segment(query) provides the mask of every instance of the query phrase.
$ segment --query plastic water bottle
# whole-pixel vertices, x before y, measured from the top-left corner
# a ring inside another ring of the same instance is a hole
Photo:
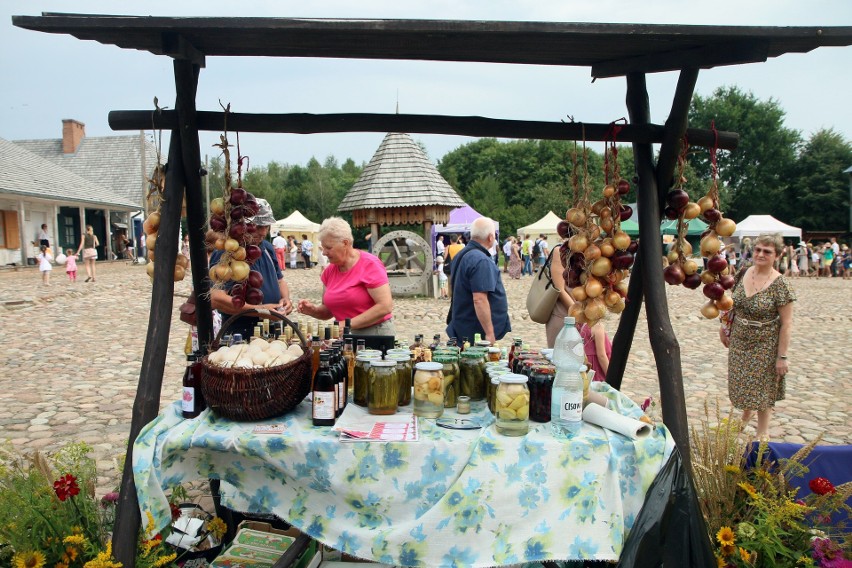
[[[579,431],[582,425],[583,379],[579,373],[584,363],[584,346],[582,338],[575,326],[575,318],[566,316],[563,328],[557,337],[554,345],[553,362],[556,367],[556,374],[552,389],[551,402],[551,426],[552,434],[556,437],[571,437]]]

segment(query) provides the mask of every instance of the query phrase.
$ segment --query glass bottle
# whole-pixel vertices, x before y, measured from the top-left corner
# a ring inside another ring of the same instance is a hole
[[[346,318],[344,323],[343,332],[344,336],[352,334],[351,333],[351,320],[350,318]]]
[[[582,424],[583,382],[580,372],[584,359],[584,347],[582,338],[575,326],[575,319],[569,316],[564,319],[564,326],[557,337],[554,345],[553,362],[556,367],[556,374],[552,389],[551,400],[551,429],[554,436],[559,437],[571,437],[580,431]]]
[[[366,350],[366,340],[362,339],[358,339],[357,341],[356,348],[356,356],[360,354],[362,350]]]
[[[438,418],[443,414],[444,404],[444,398],[442,368],[442,364],[435,362],[422,362],[415,365],[414,386],[414,414],[426,418]]]
[[[399,383],[396,368],[396,362],[392,360],[372,360],[368,375],[368,412],[372,414],[385,415],[394,414],[397,409],[399,397]]]
[[[331,340],[335,340],[339,339],[340,333],[340,325],[339,321],[335,320],[331,328]]]
[[[352,396],[354,385],[355,354],[353,348],[353,339],[349,337],[344,340],[343,356],[346,364],[347,374],[347,392],[348,398]]]
[[[544,423],[550,422],[551,418],[551,399],[553,383],[555,376],[555,367],[551,365],[539,365],[533,367],[532,372],[529,379],[528,386],[530,393],[530,420],[537,422]]]
[[[322,344],[322,349],[325,350],[330,349],[332,345],[332,331],[330,327],[325,327],[323,332],[324,338]]]
[[[508,436],[521,436],[526,435],[529,429],[530,393],[527,386],[528,376],[514,374],[504,374],[499,376],[500,380],[495,397],[496,423],[496,430],[501,434]]]
[[[313,336],[312,339],[311,350],[312,348],[312,378],[316,376],[320,366],[320,357],[322,348],[319,336]]]
[[[314,426],[333,426],[335,423],[336,407],[336,396],[334,380],[330,371],[329,362],[329,352],[322,352],[320,355],[320,366],[313,383],[312,400],[312,421]]]
[[[195,418],[207,407],[201,389],[201,365],[197,362],[198,358],[196,353],[191,353],[186,358],[187,362],[183,380],[182,407],[182,414],[184,419],[191,419]]]
[[[358,355],[356,359],[353,382],[353,402],[357,405],[366,408],[368,404],[368,377],[369,371],[373,358],[363,355]]]
[[[435,334],[432,342],[429,346],[430,350],[434,352],[435,351],[440,347],[441,343],[441,335],[439,334]]]
[[[339,351],[335,346],[328,350],[330,354],[329,361],[331,371],[335,381],[336,395],[336,416],[338,417],[342,414],[345,407],[346,399],[346,384],[344,376],[344,369],[342,363],[342,358]]]

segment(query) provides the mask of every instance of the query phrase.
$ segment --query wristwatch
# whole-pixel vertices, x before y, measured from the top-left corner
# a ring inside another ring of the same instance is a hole
[[[786,360],[788,359],[787,355],[778,355],[778,359]]]

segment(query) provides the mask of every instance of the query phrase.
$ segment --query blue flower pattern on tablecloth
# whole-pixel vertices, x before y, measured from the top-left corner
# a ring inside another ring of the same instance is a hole
[[[332,430],[310,426],[310,405],[303,404],[287,415],[268,422],[285,426],[282,435],[253,434],[254,423],[231,423],[206,412],[193,421],[182,420],[177,402],[143,429],[134,447],[134,475],[142,513],[152,512],[158,531],[169,522],[170,514],[165,497],[166,483],[179,483],[206,477],[221,478],[223,504],[239,511],[274,513],[318,540],[355,556],[389,564],[428,568],[479,567],[570,558],[617,559],[644,500],[644,494],[674,446],[664,426],[647,438],[636,442],[587,424],[575,440],[554,440],[548,424],[532,424],[529,435],[515,438],[498,435],[492,425],[479,431],[454,431],[436,427],[433,421],[420,420],[421,440],[415,443],[340,443]],[[610,408],[635,419],[643,413],[629,399],[600,382],[591,387],[610,399]]]

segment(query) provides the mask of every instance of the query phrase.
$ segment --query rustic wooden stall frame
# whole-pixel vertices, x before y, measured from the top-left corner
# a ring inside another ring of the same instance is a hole
[[[173,57],[176,93],[175,110],[155,114],[155,126],[172,130],[157,268],[173,266],[177,253],[177,233],[182,197],[186,192],[193,284],[198,293],[199,334],[202,345],[210,342],[212,326],[207,287],[198,130],[222,131],[222,113],[196,111],[195,98],[199,74],[207,56],[274,56],[486,62],[590,67],[593,78],[626,76],[626,103],[631,122],[619,134],[619,142],[632,142],[639,184],[640,246],[628,291],[629,302],[614,338],[610,383],[620,387],[642,300],[646,300],[651,344],[657,365],[664,420],[688,464],[689,446],[679,347],[669,318],[663,278],[656,259],[662,256],[659,222],[663,197],[671,184],[679,141],[686,131],[692,146],[713,146],[711,132],[687,128],[687,113],[700,69],[762,61],[790,52],[807,52],[821,46],[852,46],[852,27],[756,27],[419,20],[329,20],[270,18],[174,18],[44,13],[40,16],[13,16],[13,25],[37,31],[62,34]],[[235,112],[228,118],[230,130],[262,132],[309,132],[395,131],[501,137],[577,140],[584,128],[586,141],[604,141],[608,125],[517,121],[470,117],[348,114],[342,115],[243,115]],[[156,269],[146,343],[133,412],[114,537],[115,557],[128,568],[134,566],[136,537],[141,522],[131,468],[132,445],[142,427],[158,414],[175,287],[170,270]],[[651,124],[645,73],[680,71],[671,110],[664,126]],[[151,128],[151,111],[117,111],[110,113],[110,125],[118,131]],[[738,139],[734,133],[721,133],[719,148],[734,149]],[[659,157],[654,161],[653,143],[660,143]]]

